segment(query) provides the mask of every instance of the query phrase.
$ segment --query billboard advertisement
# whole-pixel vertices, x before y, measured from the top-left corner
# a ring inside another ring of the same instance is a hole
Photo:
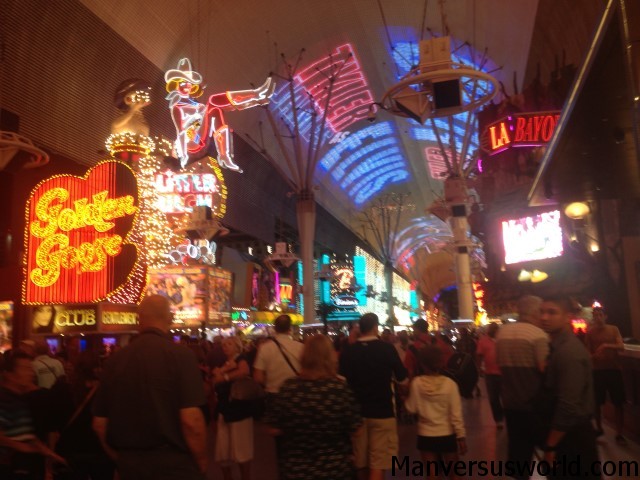
[[[209,326],[216,326],[229,325],[231,321],[232,273],[217,267],[205,266],[188,266],[186,267],[169,267],[149,272],[146,295],[156,294],[164,296],[169,299],[174,317],[174,328],[200,328],[202,322],[206,322]]]
[[[12,348],[13,319],[14,305],[12,301],[4,301],[0,303],[0,354]]]
[[[164,296],[169,299],[174,317],[174,325],[178,327],[200,327],[201,322],[206,320],[207,283],[208,279],[206,267],[170,267],[149,272],[146,294],[151,295],[155,294]]]
[[[96,332],[98,329],[98,306],[95,304],[77,305],[73,304],[69,305],[52,305],[40,305],[31,307],[28,311],[29,324],[31,325],[31,333],[37,335],[45,335],[66,334]]]
[[[210,324],[214,326],[229,326],[231,323],[231,309],[232,287],[232,273],[222,269],[214,267],[209,267],[209,312],[208,319]]]

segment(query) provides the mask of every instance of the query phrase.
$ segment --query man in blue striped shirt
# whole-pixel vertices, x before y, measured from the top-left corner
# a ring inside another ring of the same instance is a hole
[[[43,456],[64,464],[65,460],[58,456],[37,438],[29,409],[22,395],[34,388],[34,372],[30,356],[20,350],[5,353],[3,383],[0,389],[0,478],[10,480],[17,478],[25,479],[36,478],[43,472],[37,472],[37,468],[42,466],[42,462],[37,461],[39,456]]]

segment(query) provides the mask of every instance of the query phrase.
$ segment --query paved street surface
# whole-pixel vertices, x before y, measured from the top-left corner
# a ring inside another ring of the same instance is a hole
[[[496,460],[506,460],[507,444],[506,429],[497,430],[493,421],[487,397],[483,388],[481,398],[463,400],[464,415],[467,431],[468,452],[463,459],[467,461]],[[263,425],[256,424],[255,429],[255,455],[253,465],[253,480],[278,480],[275,462],[275,453],[273,440],[267,433]],[[628,438],[628,446],[624,447],[617,446],[614,440],[614,432],[609,426],[605,425],[605,435],[599,439],[600,461],[613,461],[634,460],[640,462],[640,445]],[[407,455],[412,461],[420,459],[419,454],[415,447],[416,427],[412,425],[406,426],[402,424],[399,428],[400,444],[400,457]],[[217,465],[212,465],[209,472],[208,479],[213,480],[221,480],[221,471]],[[406,476],[403,472],[397,471],[394,477],[391,472],[387,472],[387,479],[417,479],[417,476]],[[605,478],[635,479],[637,477],[631,476],[619,475]],[[476,472],[474,476],[469,478],[500,478],[498,477],[479,477]],[[546,477],[534,476],[533,479],[540,479]],[[235,478],[239,480],[239,474],[237,470]]]

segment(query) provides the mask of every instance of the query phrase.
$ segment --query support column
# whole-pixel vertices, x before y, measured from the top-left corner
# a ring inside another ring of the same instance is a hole
[[[386,262],[384,267],[385,283],[385,287],[388,294],[387,299],[387,319],[394,317],[393,294],[393,272],[391,263]],[[386,318],[385,320],[380,320],[386,323]]]
[[[474,319],[473,295],[471,271],[469,251],[470,246],[469,235],[469,229],[466,214],[466,205],[453,205],[452,210],[453,215],[450,220],[454,241],[455,253],[454,255],[455,263],[458,301],[459,311],[458,315],[460,319]]]
[[[313,246],[315,235],[316,207],[313,192],[304,189],[298,196],[296,206],[297,218],[301,248],[301,256],[303,268],[303,279],[304,323],[307,324],[315,323],[316,314],[315,309],[315,294],[314,281],[313,258]]]

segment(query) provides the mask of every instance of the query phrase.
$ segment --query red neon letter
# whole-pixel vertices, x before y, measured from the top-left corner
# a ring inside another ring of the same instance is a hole
[[[517,117],[519,118],[516,118],[516,132],[514,142],[520,142],[524,141],[524,130],[526,122],[525,118],[521,117]]]

